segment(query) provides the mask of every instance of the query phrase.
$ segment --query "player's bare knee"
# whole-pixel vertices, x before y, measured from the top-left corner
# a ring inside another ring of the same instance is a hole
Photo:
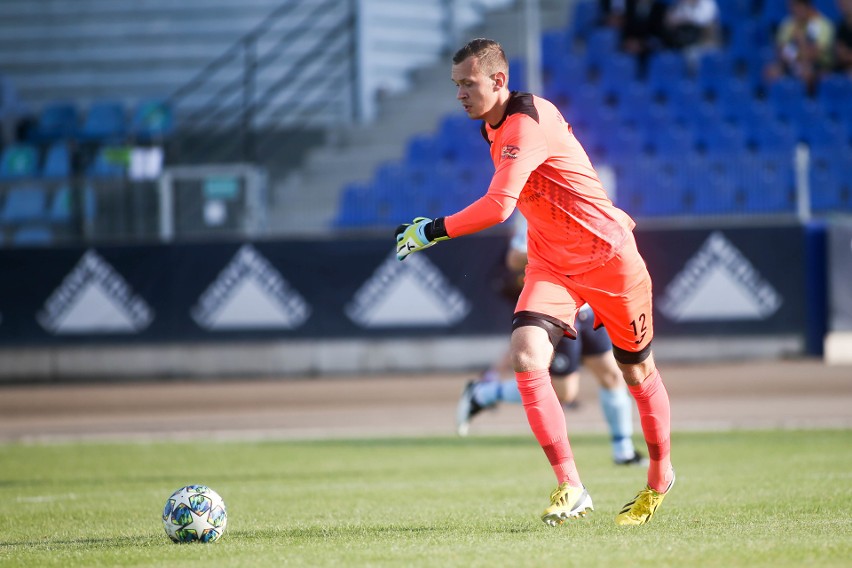
[[[627,384],[631,386],[639,386],[655,369],[655,363],[652,355],[650,342],[646,347],[637,352],[626,351],[613,345],[613,354],[624,379]]]

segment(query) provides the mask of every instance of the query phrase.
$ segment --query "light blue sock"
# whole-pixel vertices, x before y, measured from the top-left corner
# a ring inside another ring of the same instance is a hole
[[[479,405],[486,407],[491,406],[500,402],[515,403],[521,403],[521,397],[515,380],[507,380],[505,381],[478,381],[474,389],[474,398]]]
[[[635,448],[632,439],[633,432],[632,411],[632,401],[626,388],[619,388],[611,390],[599,388],[599,400],[611,434],[613,454],[614,459],[630,459],[635,453]]]

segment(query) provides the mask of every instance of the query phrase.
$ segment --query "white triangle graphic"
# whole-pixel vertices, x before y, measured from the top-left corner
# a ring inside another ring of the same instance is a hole
[[[252,246],[247,244],[241,247],[233,258],[204,293],[191,313],[192,317],[202,327],[209,330],[294,329],[304,323],[310,314],[310,307],[298,293],[292,289],[276,268]]]
[[[668,285],[658,305],[660,312],[673,321],[754,320],[766,319],[776,312],[784,301],[768,282],[764,281],[751,263],[722,233],[717,231],[710,235],[696,254],[689,259],[684,267]]]
[[[449,325],[452,320],[443,302],[433,293],[422,286],[419,279],[409,272],[405,271],[388,284],[379,300],[375,303],[365,317],[362,323],[369,327],[382,326],[416,326]]]
[[[678,309],[677,320],[751,320],[764,318],[760,312],[760,307],[754,300],[752,291],[748,289],[741,283],[733,279],[729,272],[720,266],[716,266],[693,292],[689,299]]]
[[[116,332],[129,333],[134,332],[136,326],[126,311],[116,304],[110,294],[106,292],[99,281],[89,280],[83,289],[79,291],[72,306],[55,322],[54,333],[61,333]]]
[[[253,276],[248,276],[236,285],[232,291],[230,297],[212,317],[209,323],[212,328],[216,329],[275,328],[291,328],[294,324],[293,318],[276,299],[271,297],[261,286]]]
[[[470,310],[470,304],[462,294],[447,282],[441,271],[422,255],[412,255],[403,262],[398,261],[394,251],[377,269],[356,293],[353,299],[346,307],[346,312],[352,321],[365,328],[390,327],[410,327],[449,326],[463,319]]]

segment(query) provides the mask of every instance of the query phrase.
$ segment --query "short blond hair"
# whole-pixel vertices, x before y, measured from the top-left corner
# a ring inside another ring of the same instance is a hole
[[[453,63],[458,64],[470,57],[476,57],[479,61],[481,71],[487,76],[491,76],[498,72],[502,72],[508,77],[509,65],[504,50],[497,41],[485,38],[477,38],[470,41],[453,55]]]

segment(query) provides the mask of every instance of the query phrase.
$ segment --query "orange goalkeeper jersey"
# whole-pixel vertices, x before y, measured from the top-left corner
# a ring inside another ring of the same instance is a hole
[[[585,151],[556,107],[547,100],[525,93],[513,92],[503,119],[496,127],[483,123],[483,135],[487,138],[495,168],[495,173],[486,194],[463,210],[445,218],[447,236],[456,237],[479,231],[506,220],[517,206],[528,222],[528,255],[530,265],[544,265],[561,274],[571,275],[586,272],[605,263],[617,253],[626,242],[635,224],[627,214],[613,205],[606,193]]]

